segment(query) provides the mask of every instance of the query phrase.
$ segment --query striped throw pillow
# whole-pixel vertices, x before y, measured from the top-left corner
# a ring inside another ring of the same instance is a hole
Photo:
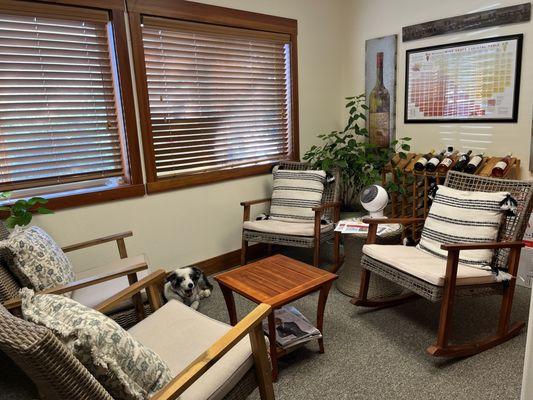
[[[312,208],[320,205],[324,189],[326,174],[324,171],[316,170],[298,171],[292,170],[276,170],[273,175],[274,179],[274,183],[270,213],[270,219],[291,222],[310,222],[314,221],[314,214]]]
[[[441,244],[448,243],[457,243],[492,242],[497,240],[499,228],[505,214],[501,209],[501,203],[507,196],[508,192],[495,192],[491,193],[462,191],[439,185],[436,194],[423,228],[418,248],[426,252],[447,259],[447,251],[440,249]],[[476,267],[483,267],[491,264],[494,250],[475,250],[461,251],[459,262],[465,264]]]

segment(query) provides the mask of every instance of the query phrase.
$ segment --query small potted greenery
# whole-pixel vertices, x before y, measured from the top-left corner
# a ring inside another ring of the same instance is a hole
[[[5,225],[11,229],[18,225],[19,226],[27,226],[31,221],[34,213],[43,214],[52,214],[53,212],[44,206],[48,201],[47,199],[40,197],[33,197],[28,199],[21,199],[17,200],[12,204],[0,206],[0,211],[5,212],[5,215],[9,215],[5,219]],[[11,197],[11,192],[0,192],[0,202],[4,203]]]
[[[358,197],[361,190],[365,187],[380,181],[381,173],[383,169],[392,159],[394,155],[398,154],[400,158],[407,158],[406,152],[410,150],[409,142],[412,138],[406,137],[392,141],[390,147],[382,148],[368,142],[369,135],[366,128],[360,126],[366,121],[366,112],[368,108],[365,104],[365,97],[364,94],[347,98],[348,121],[343,131],[335,131],[317,136],[323,141],[323,145],[313,145],[302,158],[317,168],[327,171],[333,167],[338,167],[341,174],[341,208],[342,212],[360,211]],[[389,193],[394,192],[402,193],[404,189],[391,181],[386,188]],[[397,168],[392,172],[397,175],[401,173]]]

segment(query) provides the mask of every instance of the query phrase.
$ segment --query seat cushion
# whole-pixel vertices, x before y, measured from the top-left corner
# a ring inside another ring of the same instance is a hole
[[[435,256],[411,246],[393,245],[383,245],[372,244],[363,246],[363,253],[368,256],[381,262],[394,267],[399,270],[436,286],[444,286],[444,282],[446,271],[446,260],[442,258]],[[497,281],[495,275],[492,274],[490,270],[484,270],[459,263],[457,277],[457,285],[471,285],[478,284],[493,283]]]
[[[121,276],[121,277],[79,289],[73,291],[71,298],[76,301],[88,307],[93,308],[102,302],[129,286],[129,282],[127,276]],[[95,276],[102,273],[108,273],[114,270],[124,269],[129,266],[141,265],[147,262],[144,255],[134,256],[118,260],[104,266],[84,271],[81,273],[76,274],[76,279],[82,279],[88,277]],[[132,307],[133,305],[132,300],[126,300],[111,310],[108,314],[112,314],[119,311]],[[136,272],[139,280],[150,274],[148,270]],[[142,296],[146,297],[144,291]]]
[[[448,252],[440,247],[443,243],[485,243],[497,241],[499,228],[504,216],[500,203],[508,196],[508,192],[495,192],[489,193],[457,190],[443,186],[439,186],[425,222],[418,247],[422,250],[445,259]],[[491,249],[460,251],[460,262],[466,264],[474,266],[483,266],[492,264],[493,250]]]
[[[256,221],[245,221],[243,224],[243,229],[260,232],[299,236],[314,236],[314,223],[288,222],[273,220],[258,220]],[[334,224],[323,224],[321,227],[321,232],[328,232],[334,228]]]
[[[315,213],[311,208],[320,206],[324,189],[326,175],[325,171],[313,170],[300,171],[294,170],[284,170],[276,169],[273,174],[274,180],[270,211],[270,216],[272,220],[295,222],[313,222]]]
[[[198,356],[232,328],[230,326],[212,319],[174,300],[173,299],[159,310],[130,329],[129,333],[141,343],[157,352],[167,364],[174,376],[184,369]],[[222,399],[239,381],[253,365],[251,346],[247,335],[180,396],[180,400],[215,400]]]

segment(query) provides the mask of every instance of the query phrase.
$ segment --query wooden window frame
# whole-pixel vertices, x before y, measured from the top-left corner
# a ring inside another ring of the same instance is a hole
[[[59,209],[92,204],[145,195],[145,188],[143,180],[134,101],[132,79],[127,42],[127,36],[125,16],[125,6],[123,0],[52,0],[48,1],[34,0],[22,0],[38,4],[49,4],[82,8],[89,10],[95,9],[107,12],[112,26],[117,72],[118,85],[117,89],[120,93],[124,131],[124,139],[123,156],[128,162],[128,169],[126,175],[128,182],[117,187],[82,193],[50,198],[47,207],[51,209]],[[65,12],[65,18],[72,14]],[[62,16],[57,13],[58,18]]]
[[[129,18],[137,94],[142,136],[148,194],[163,191],[269,173],[273,167],[273,163],[233,169],[224,169],[206,172],[186,174],[166,178],[157,178],[155,166],[155,156],[151,139],[151,122],[141,23],[143,16],[162,17],[229,27],[285,34],[290,35],[291,107],[291,131],[289,160],[299,160],[298,78],[297,49],[297,24],[296,20],[183,0],[126,0]]]

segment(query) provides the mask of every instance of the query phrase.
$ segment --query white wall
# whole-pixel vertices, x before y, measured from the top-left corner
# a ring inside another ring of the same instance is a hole
[[[240,248],[240,223],[243,212],[238,202],[264,197],[270,191],[270,177],[265,175],[156,194],[144,197],[58,211],[53,215],[35,217],[34,222],[44,228],[61,244],[67,244],[126,230],[134,230],[134,237],[126,240],[130,254],[147,253],[153,267],[172,268],[204,260]],[[299,32],[298,43],[299,69],[300,139],[302,155],[320,131],[338,128],[338,108],[342,107],[341,66],[344,61],[340,43],[344,0],[338,0],[220,0],[204,2],[240,9],[297,19]],[[112,244],[93,250],[70,253],[77,270],[100,265],[116,256],[116,251]]]
[[[346,12],[349,44],[349,58],[345,58],[343,77],[345,91],[364,93],[365,51],[365,40],[393,34],[398,34],[397,102],[396,119],[397,137],[408,136],[412,137],[415,151],[427,151],[433,148],[439,150],[449,144],[459,149],[468,148],[472,146],[485,147],[488,155],[503,155],[509,151],[522,160],[522,176],[528,177],[533,101],[533,22],[505,26],[446,35],[403,43],[401,39],[401,28],[405,26],[464,14],[482,9],[502,7],[525,2],[521,0],[405,0],[353,0],[348,6],[352,9]],[[403,124],[405,72],[405,51],[409,49],[517,33],[524,33],[522,71],[518,123],[489,124]],[[487,141],[483,146],[464,140],[479,140]]]

